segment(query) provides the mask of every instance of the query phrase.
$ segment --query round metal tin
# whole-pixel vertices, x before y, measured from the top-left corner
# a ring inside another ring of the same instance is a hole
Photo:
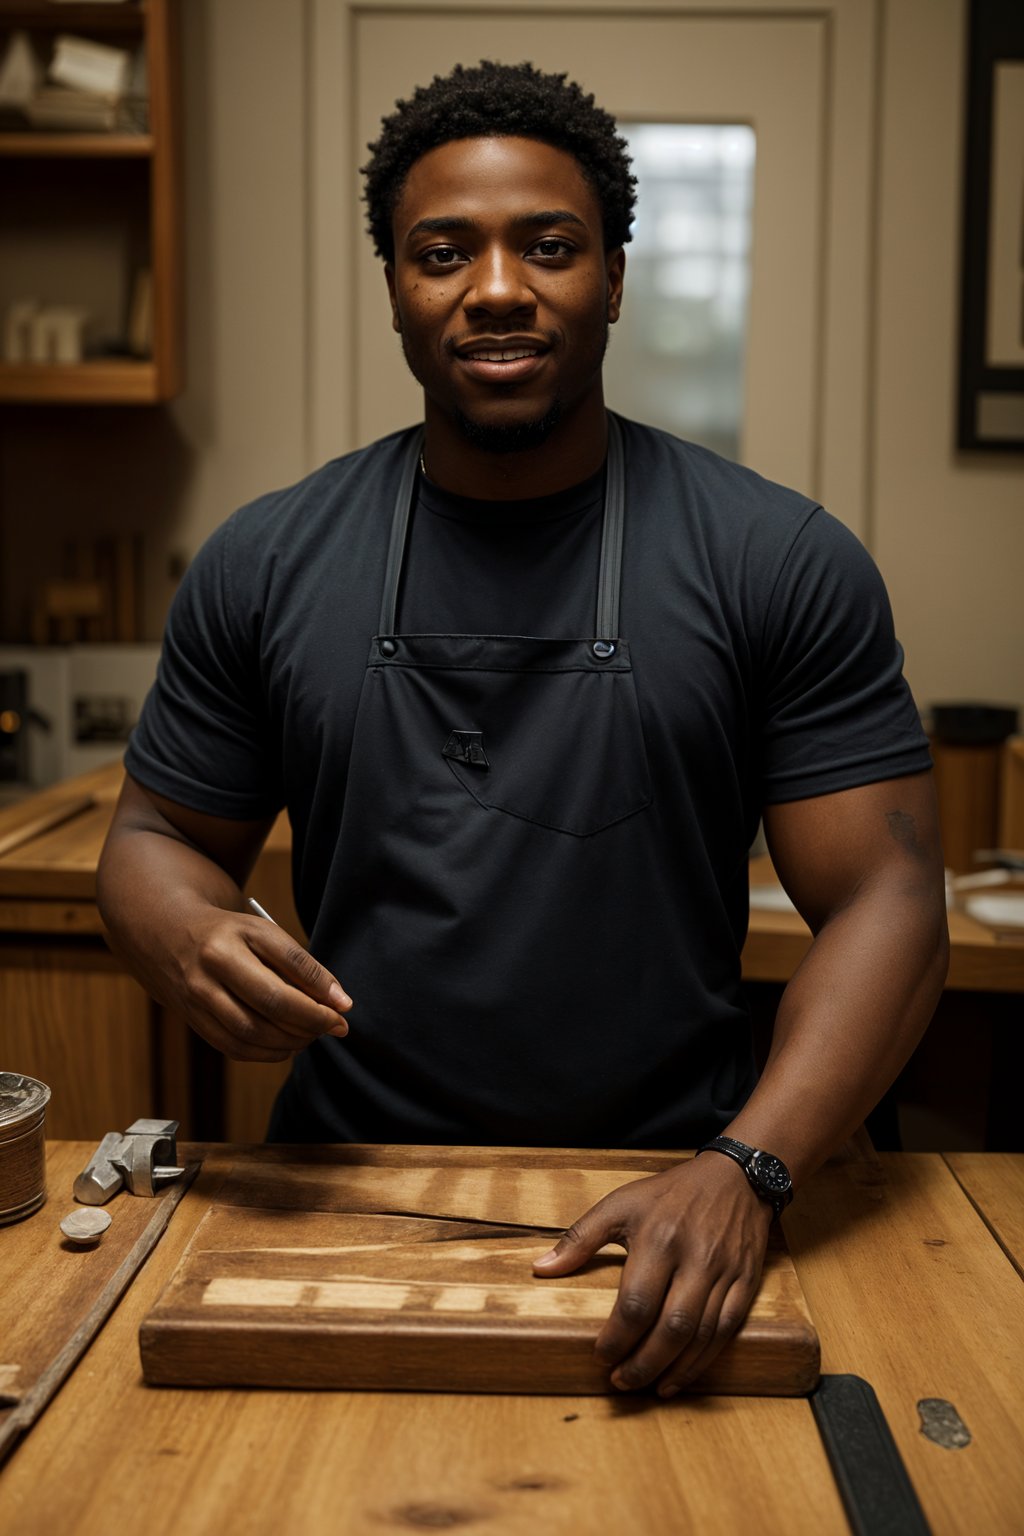
[[[45,1110],[51,1096],[50,1088],[38,1080],[17,1072],[0,1071],[0,1225],[9,1224],[30,1215],[42,1206],[46,1198],[45,1131]]]

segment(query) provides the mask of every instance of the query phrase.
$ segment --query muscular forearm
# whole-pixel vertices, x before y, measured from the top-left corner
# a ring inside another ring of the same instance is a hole
[[[107,842],[97,874],[97,902],[113,948],[157,1001],[169,1002],[181,967],[181,956],[197,942],[196,924],[211,908],[242,912],[245,903],[238,883],[220,865],[191,845],[173,836],[137,827],[115,828]]]
[[[934,878],[911,882],[888,876],[871,883],[821,927],[807,956],[787,987],[778,1012],[769,1059],[755,1092],[728,1131],[742,1141],[767,1148],[787,1161],[797,1186],[856,1129],[894,1080],[926,1029],[943,986],[948,960],[948,939],[944,906]]]
[[[234,1058],[275,1061],[304,1048],[320,1034],[347,1034],[343,1015],[352,1004],[338,980],[281,927],[247,911],[242,891],[271,822],[240,822],[202,815],[150,794],[129,779],[117,809],[98,872],[98,902],[112,945],[153,997],[180,1013],[212,1044]]]

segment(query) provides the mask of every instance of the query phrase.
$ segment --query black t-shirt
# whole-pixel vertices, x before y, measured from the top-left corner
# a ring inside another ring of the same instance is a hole
[[[620,632],[629,643],[650,796],[639,813],[589,835],[571,836],[467,804],[467,815],[491,817],[498,857],[459,864],[465,848],[439,824],[416,875],[418,912],[436,910],[410,950],[400,921],[364,930],[366,908],[396,900],[394,891],[351,891],[346,798],[355,724],[377,620],[404,434],[395,434],[235,513],[200,550],[173,605],[157,682],[127,752],[127,768],[144,785],[200,812],[255,819],[287,805],[293,825],[296,901],[315,953],[357,998],[348,1040],[321,1039],[300,1056],[281,1103],[276,1131],[296,1139],[688,1146],[728,1124],[755,1080],[738,970],[747,917],[746,857],[763,805],[824,794],[924,769],[930,765],[879,574],[856,538],[815,504],[705,450],[625,421],[626,513]],[[399,633],[582,636],[594,634],[603,474],[568,492],[528,503],[472,502],[422,482],[407,545],[397,624]],[[582,739],[558,748],[571,755],[597,749]]]

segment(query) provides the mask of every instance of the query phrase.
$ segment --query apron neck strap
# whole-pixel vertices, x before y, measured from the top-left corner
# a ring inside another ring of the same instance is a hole
[[[412,433],[403,461],[399,486],[394,509],[384,580],[382,603],[378,631],[381,636],[394,635],[398,593],[409,518],[411,512],[425,434],[422,427]]]
[[[596,641],[613,644],[619,638],[619,608],[624,520],[624,475],[621,427],[616,416],[608,411],[606,416],[608,432],[605,496],[599,570],[596,621]]]
[[[614,644],[618,637],[619,608],[624,520],[624,474],[621,427],[616,416],[610,412],[606,416],[608,431],[608,444],[595,632],[598,643]],[[387,637],[395,633],[398,594],[410,515],[413,506],[425,432],[420,428],[412,433],[405,452],[394,510],[386,564],[378,634]]]

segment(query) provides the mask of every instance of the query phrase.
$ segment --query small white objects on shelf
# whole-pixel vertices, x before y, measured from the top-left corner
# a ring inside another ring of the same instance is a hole
[[[21,363],[29,360],[31,344],[31,325],[40,307],[36,299],[23,299],[10,304],[4,314],[3,339],[3,361],[10,363]]]
[[[11,34],[0,65],[0,109],[6,108],[18,111],[24,111],[37,93],[42,83],[43,68],[27,33],[17,29]]]
[[[81,362],[85,352],[85,333],[91,317],[87,308],[71,305],[40,305],[37,301],[29,299],[13,302],[5,313],[3,335],[3,361],[9,363],[69,364]]]

